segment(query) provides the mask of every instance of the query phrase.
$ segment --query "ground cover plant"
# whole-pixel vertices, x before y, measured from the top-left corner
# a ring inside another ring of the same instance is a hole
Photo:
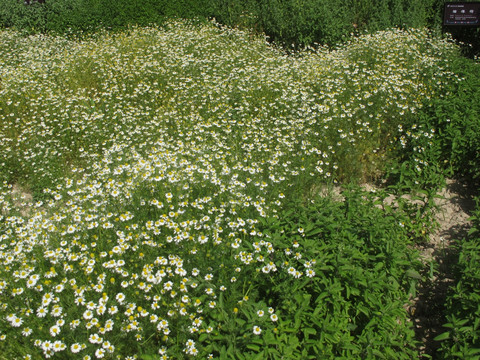
[[[480,211],[478,195],[478,177],[480,173],[479,128],[479,102],[480,96],[478,84],[479,64],[460,58],[454,64],[456,71],[464,80],[456,84],[451,97],[437,100],[431,107],[424,109],[429,123],[439,129],[442,139],[438,160],[446,164],[449,171],[468,180],[477,191],[476,206],[471,215],[472,226],[464,239],[457,239],[454,247],[458,253],[458,261],[453,267],[456,281],[449,291],[445,306],[446,322],[442,333],[436,339],[441,342],[440,358],[445,359],[458,359],[463,358],[476,359],[480,357],[480,342],[478,337],[480,308],[479,293],[477,287],[479,277],[478,264],[480,253],[479,232],[480,224],[479,219]]]
[[[419,277],[419,265],[411,243],[428,229],[428,218],[415,216],[421,210],[384,201],[388,194],[382,190],[370,192],[346,185],[339,198],[320,195],[335,183],[361,182],[383,176],[386,164],[407,150],[411,155],[411,174],[428,174],[429,165],[422,155],[434,144],[435,128],[417,122],[417,115],[426,102],[448,93],[450,83],[459,81],[450,70],[449,60],[459,52],[451,42],[435,38],[426,30],[386,31],[355,38],[332,52],[322,48],[289,54],[248,33],[211,24],[201,26],[173,21],[164,28],[133,28],[121,33],[101,32],[83,40],[40,35],[25,37],[11,29],[0,32],[0,159],[2,184],[0,226],[0,353],[7,358],[138,358],[142,359],[185,358],[289,359],[308,358],[414,358],[413,331],[405,307]]]
[[[480,295],[477,284],[480,277],[478,266],[480,258],[479,225],[479,220],[480,210],[477,197],[477,206],[472,218],[473,226],[469,231],[468,238],[462,239],[455,245],[458,251],[458,262],[455,266],[456,276],[457,281],[450,289],[445,306],[446,308],[446,319],[448,322],[444,324],[444,332],[437,336],[436,340],[441,342],[441,350],[440,354],[442,359],[459,359],[463,358],[476,359],[480,358],[480,341],[479,337],[480,317]]]

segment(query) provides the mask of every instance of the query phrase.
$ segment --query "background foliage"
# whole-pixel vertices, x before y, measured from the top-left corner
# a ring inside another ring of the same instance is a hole
[[[373,31],[396,27],[425,27],[440,28],[444,0],[350,0],[346,1],[336,0],[188,0],[175,1],[161,0],[120,0],[113,2],[106,0],[47,0],[44,5],[32,1],[32,5],[26,6],[20,0],[0,0],[0,27],[15,27],[29,32],[48,31],[63,33],[68,32],[89,31],[102,27],[118,29],[131,25],[161,24],[165,19],[174,17],[207,19],[214,18],[224,25],[245,27],[258,32],[263,32],[276,42],[289,45],[308,45],[316,43],[333,45],[348,37],[355,32]],[[472,34],[458,34],[461,39]]]

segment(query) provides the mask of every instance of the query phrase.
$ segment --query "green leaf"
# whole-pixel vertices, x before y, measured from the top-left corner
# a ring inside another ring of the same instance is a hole
[[[445,332],[441,334],[434,338],[434,341],[442,341],[448,339],[450,336],[450,332]]]
[[[241,352],[237,350],[236,353],[237,358],[240,360],[245,360],[246,358]]]
[[[474,349],[469,349],[467,354],[470,356],[478,354],[480,354],[480,349],[478,348],[472,348]]]
[[[478,229],[474,227],[473,227],[469,229],[468,234],[469,236],[479,231],[478,230]]]
[[[139,356],[143,360],[155,360],[159,358],[155,355],[152,355],[144,354]]]
[[[244,326],[246,322],[246,321],[240,318],[236,318],[235,321],[240,327]]]
[[[416,279],[421,280],[422,278],[420,274],[415,270],[411,269],[410,269],[406,271],[406,276]]]
[[[317,331],[313,328],[305,328],[304,327],[303,332],[306,338],[307,337],[310,335],[316,335],[317,333]]]
[[[226,351],[226,355],[229,355],[229,358],[233,358],[234,356],[234,348],[232,344],[230,344],[227,349]]]
[[[314,229],[310,231],[307,231],[309,232],[305,234],[310,237],[318,234],[322,233],[322,228],[317,228],[315,229]]]
[[[253,344],[247,344],[246,348],[247,346],[247,348],[256,352],[259,352],[260,350],[260,346]]]
[[[372,354],[381,359],[386,359],[386,358],[383,353],[376,349],[372,349]]]

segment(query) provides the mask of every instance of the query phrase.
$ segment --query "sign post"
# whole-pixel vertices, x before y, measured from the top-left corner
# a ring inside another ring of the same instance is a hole
[[[444,6],[443,26],[465,26],[480,27],[480,2],[447,2]]]

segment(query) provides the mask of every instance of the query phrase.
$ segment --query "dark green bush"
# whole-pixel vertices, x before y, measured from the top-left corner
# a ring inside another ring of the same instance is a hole
[[[27,30],[31,32],[45,32],[47,17],[46,18],[47,11],[46,7],[34,1],[31,5],[24,5],[23,1],[15,0],[2,0],[0,3],[0,27],[14,27]]]
[[[245,27],[268,35],[272,40],[285,45],[309,45],[315,42],[330,45],[336,44],[354,32],[372,31],[395,27],[422,27],[434,23],[434,19],[438,18],[438,0],[347,0],[243,0],[239,1],[227,0],[183,0],[179,1],[157,0],[120,0],[116,1],[100,0],[48,0],[43,4],[24,5],[22,0],[0,0],[0,27],[14,27],[34,32],[40,31],[73,32],[92,30],[100,27],[113,28],[120,28],[133,24],[143,25],[160,23],[166,18],[178,17],[185,18],[214,18],[224,25]]]
[[[69,1],[59,0],[47,0],[43,5],[34,2],[30,5],[25,5],[23,1],[13,0],[0,0],[0,27],[13,27],[31,32],[43,32],[72,33],[96,30],[100,28],[119,29],[134,25],[140,25],[161,24],[165,18],[179,17],[184,18],[208,18],[212,16],[212,8],[209,0],[192,1],[186,0],[179,1],[153,0],[120,0],[116,1],[100,0],[73,0]]]
[[[245,25],[264,31],[272,40],[285,45],[308,45],[314,43],[333,45],[340,42],[354,32],[373,31],[396,27],[423,27],[433,23],[432,19],[440,15],[435,10],[435,0],[416,0],[412,1],[402,0],[350,0],[346,1],[336,0],[246,0],[238,2],[230,0],[215,0],[217,5],[215,15],[219,21],[228,25]]]

